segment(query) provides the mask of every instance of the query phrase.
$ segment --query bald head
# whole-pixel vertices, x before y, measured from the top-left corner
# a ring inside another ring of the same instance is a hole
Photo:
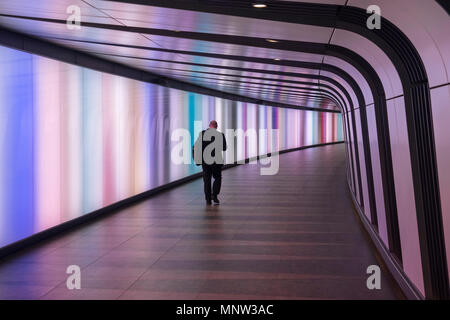
[[[218,129],[217,128],[218,126],[217,121],[213,120],[211,122],[210,120],[209,127],[210,128]]]

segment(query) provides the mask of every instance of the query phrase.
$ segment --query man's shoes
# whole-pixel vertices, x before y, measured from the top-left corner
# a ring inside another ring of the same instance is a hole
[[[216,197],[218,196],[213,196],[214,205],[215,203],[216,205],[220,204],[220,202],[218,198]]]
[[[206,202],[208,205],[212,205],[212,201],[210,200],[206,200]]]

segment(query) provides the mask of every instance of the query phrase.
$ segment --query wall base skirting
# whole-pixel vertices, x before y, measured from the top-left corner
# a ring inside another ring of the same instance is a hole
[[[81,226],[84,224],[117,212],[120,210],[138,203],[164,191],[174,188],[183,184],[202,177],[202,172],[200,172],[171,182],[167,184],[157,187],[131,197],[122,200],[92,212],[83,215],[77,218],[70,220],[48,229],[35,234],[31,236],[8,245],[4,247],[0,248],[0,259],[15,252],[26,248],[46,239],[56,236],[64,232]],[[344,143],[344,141],[338,141],[340,142],[335,142],[311,145],[279,151],[280,154],[297,151],[310,148]],[[223,170],[227,169],[246,163],[268,157],[272,154],[268,154],[246,159],[236,163],[224,165]]]
[[[354,208],[358,215],[362,224],[372,240],[372,241],[386,266],[397,283],[405,295],[409,300],[424,300],[425,298],[422,294],[417,288],[410,280],[404,272],[401,266],[390,253],[388,249],[385,245],[372,225],[365,215],[355,198],[355,197],[350,188],[350,186],[348,183],[348,191],[350,195],[353,202]]]

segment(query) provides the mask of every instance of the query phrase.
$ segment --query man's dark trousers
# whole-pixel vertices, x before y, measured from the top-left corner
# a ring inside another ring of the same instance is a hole
[[[208,165],[204,164],[202,165],[203,171],[204,189],[205,197],[207,201],[211,201],[212,197],[215,197],[220,193],[222,176],[222,164],[214,164]],[[211,178],[214,178],[214,182],[212,188],[212,195],[211,197]]]

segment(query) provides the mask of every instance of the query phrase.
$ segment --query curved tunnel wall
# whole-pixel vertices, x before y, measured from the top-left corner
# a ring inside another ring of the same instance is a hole
[[[448,131],[447,125],[450,115],[449,100],[450,102],[448,71],[450,56],[448,36],[442,34],[442,30],[450,28],[450,21],[448,15],[436,2],[430,1],[424,6],[425,1],[412,1],[407,4],[397,2],[379,1],[378,5],[383,8],[383,16],[399,27],[420,57],[417,67],[422,63],[427,77],[428,84],[423,90],[425,98],[429,93],[432,130],[427,136],[433,138],[434,133],[434,143],[429,148],[435,151],[440,190],[436,190],[427,196],[425,191],[419,192],[417,176],[421,174],[420,165],[411,166],[417,151],[417,143],[423,143],[419,135],[413,136],[412,131],[421,129],[414,122],[412,112],[426,112],[425,102],[420,102],[414,111],[413,100],[418,95],[413,92],[419,83],[405,87],[405,73],[399,66],[399,61],[394,60],[379,46],[357,34],[342,30],[336,31],[333,43],[345,46],[364,57],[376,70],[384,89],[389,133],[388,137],[391,148],[392,176],[394,187],[391,192],[386,192],[386,186],[383,182],[379,144],[382,135],[386,135],[387,131],[377,131],[376,106],[372,103],[366,104],[367,121],[373,169],[371,173],[374,181],[377,214],[375,224],[369,206],[360,206],[385,245],[411,281],[423,295],[429,298],[448,297],[447,276],[431,270],[429,258],[423,252],[430,250],[424,243],[432,240],[423,238],[425,233],[423,229],[425,224],[416,205],[418,199],[437,196],[443,209],[437,211],[437,220],[442,219],[442,230],[438,227],[432,231],[437,236],[442,233],[446,243],[434,242],[435,252],[435,264],[447,272],[450,243],[450,227],[449,220],[450,212],[446,195],[450,189],[448,171],[449,156]],[[395,207],[387,211],[385,197],[394,196]],[[364,198],[368,198],[365,170],[361,170],[363,177],[361,181],[364,192]],[[360,112],[356,109],[357,129],[359,133],[363,124]],[[388,219],[392,217],[392,212],[396,213],[396,230]],[[360,7],[368,6],[370,1],[353,1]],[[393,231],[398,233],[397,245],[393,243]],[[416,114],[418,120],[424,122],[426,117]],[[395,245],[400,246],[399,254],[393,249]],[[421,183],[425,185],[431,182],[424,178]],[[439,245],[445,245],[446,250],[440,251]],[[431,211],[425,210],[424,215],[431,215]],[[438,291],[439,283],[443,287]],[[349,119],[353,116],[347,113]],[[362,160],[366,156],[361,154]]]
[[[198,172],[200,168],[192,164],[175,164],[171,159],[171,153],[181,140],[171,140],[174,129],[185,129],[191,134],[188,149],[190,159],[190,146],[199,129],[206,128],[210,119],[217,118],[220,130],[235,129],[280,129],[277,131],[259,132],[254,144],[240,134],[234,144],[234,160],[227,151],[226,159],[227,163],[276,151],[343,140],[342,129],[342,118],[340,114],[280,108],[239,102],[172,89],[88,69],[0,46],[0,248],[44,230],[137,194]],[[194,121],[199,121],[200,127],[194,128]]]

